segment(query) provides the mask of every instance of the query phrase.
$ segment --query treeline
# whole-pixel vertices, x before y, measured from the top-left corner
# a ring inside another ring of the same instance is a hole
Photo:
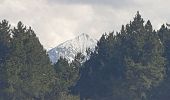
[[[75,60],[70,64],[64,59],[60,59],[61,61],[60,63],[60,61],[54,65],[52,65],[45,50],[39,41],[31,27],[28,28],[25,26],[20,22],[17,25],[17,26],[12,29],[11,26],[8,21],[4,20],[0,22],[0,100],[75,100],[79,97],[69,95],[68,87],[69,87],[74,84],[78,78],[77,74],[79,69],[80,64],[78,61],[78,55]],[[61,62],[64,66],[62,65],[61,67]],[[71,69],[71,67],[73,68],[75,69]],[[74,82],[71,81],[74,80]]]
[[[115,33],[113,32],[109,34],[104,34],[98,42],[95,52],[91,52],[91,58],[83,64],[80,78],[77,83],[74,89],[74,93],[80,94],[81,100],[169,100],[170,96],[169,94],[170,92],[170,29],[169,29],[163,25],[161,27],[158,31],[153,30],[151,23],[149,20],[145,23],[138,11],[133,20],[128,24],[122,27],[120,32]]]
[[[112,32],[108,34],[103,34],[98,42],[94,52],[88,52],[90,59],[82,63],[84,56],[80,53],[78,53],[74,60],[70,63],[64,58],[60,58],[56,64],[52,65],[45,50],[43,48],[31,27],[27,28],[20,21],[17,26],[12,29],[8,21],[4,20],[0,22],[0,100],[169,100],[170,86],[170,30],[164,25],[157,31],[152,28],[152,24],[149,20],[145,23],[138,11],[133,20],[128,24],[122,26],[121,31],[116,33]]]

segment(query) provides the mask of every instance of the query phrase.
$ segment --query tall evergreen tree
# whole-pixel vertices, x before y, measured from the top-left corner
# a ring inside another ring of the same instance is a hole
[[[10,37],[10,26],[8,22],[9,21],[3,20],[0,24],[0,52],[1,50],[0,55],[1,58],[0,59],[0,64],[4,63],[4,61],[6,58],[9,51]]]
[[[157,86],[164,79],[165,73],[165,59],[163,56],[163,46],[160,42],[158,34],[153,30],[149,20],[144,26],[144,21],[138,11],[133,21],[126,25],[126,29],[123,25],[122,28],[121,33],[117,33],[114,37],[112,34],[102,36],[97,45],[96,50],[91,56],[91,58],[83,65],[85,66],[82,72],[79,82],[78,82],[80,89],[81,100],[85,99],[85,100],[89,98],[93,100],[109,100],[113,99],[118,100],[133,100],[146,100],[148,93],[152,88]]]
[[[170,85],[170,50],[169,52],[170,48],[170,28],[169,30],[166,26],[165,28],[165,25],[162,25],[160,29],[158,30],[158,34],[160,38],[160,44],[161,42],[163,46],[164,44],[164,49],[165,53],[164,51],[164,56],[167,60],[166,61],[167,65],[166,66],[166,75],[164,80],[161,84],[160,83],[158,87],[153,89],[151,92],[151,96],[150,100],[169,100],[170,96],[169,97],[170,88],[169,83]]]
[[[6,91],[9,96],[9,100],[31,100],[29,99],[35,100],[39,99],[43,100],[44,99],[44,95],[50,91],[51,91],[53,85],[55,81],[55,73],[53,68],[45,51],[39,41],[34,32],[31,28],[27,29],[21,22],[19,22],[16,28],[13,29],[12,34],[13,32],[13,37],[11,43],[12,44],[11,49],[11,53],[9,58],[6,62],[7,74],[8,83],[9,85]]]
[[[72,95],[72,88],[76,83],[79,78],[79,70],[81,66],[82,53],[78,53],[73,61],[70,63],[64,58],[61,57],[55,65],[54,63],[54,67],[57,75],[59,79],[59,83],[56,87],[54,91],[53,89],[53,93],[56,93],[52,96],[55,98],[57,98],[57,100],[78,100],[78,97],[80,96],[76,96]]]
[[[145,100],[147,95],[146,93],[155,86],[156,86],[164,79],[165,73],[165,59],[163,56],[163,45],[160,43],[158,35],[152,30],[152,26],[149,20],[144,27],[143,25],[143,20],[140,16],[138,12],[132,23],[132,27],[130,27],[132,31],[132,33],[126,33],[128,34],[132,34],[128,36],[128,41],[124,44],[127,44],[127,50],[125,58],[126,66],[127,72],[126,70],[126,75],[130,91],[131,90],[132,90],[132,94],[134,93],[133,98],[134,96],[134,100]],[[137,27],[135,29],[134,26],[136,26]],[[137,28],[138,25],[139,28]]]
[[[4,89],[7,85],[6,75],[5,70],[6,72],[5,62],[9,54],[10,46],[10,38],[11,40],[10,35],[10,26],[8,22],[9,21],[3,20],[4,21],[0,22],[0,99],[5,99]]]

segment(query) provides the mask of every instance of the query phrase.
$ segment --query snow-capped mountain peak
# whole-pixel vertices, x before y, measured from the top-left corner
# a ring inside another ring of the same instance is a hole
[[[60,57],[64,57],[65,58],[70,62],[73,60],[74,60],[75,55],[80,52],[84,55],[86,56],[86,51],[89,47],[91,51],[94,51],[95,47],[97,43],[97,40],[94,39],[89,36],[88,34],[82,33],[82,34],[78,36],[73,39],[72,39],[60,44],[54,48],[48,51],[48,54],[52,63],[56,63]]]

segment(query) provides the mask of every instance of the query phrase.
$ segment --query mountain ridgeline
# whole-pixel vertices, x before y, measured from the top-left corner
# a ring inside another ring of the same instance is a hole
[[[47,53],[46,51],[40,43],[39,40],[31,27],[25,27],[21,21],[16,27],[12,28],[8,21],[4,20],[0,21],[0,100],[169,100],[170,86],[170,29],[163,24],[159,30],[154,30],[150,21],[144,21],[139,12],[138,11],[133,20],[129,24],[123,25],[120,31],[115,33],[113,32],[107,34],[103,34],[97,43],[87,35],[83,34],[58,46]],[[82,63],[84,59],[84,52],[90,57]],[[89,51],[85,49],[90,48]],[[52,58],[51,62],[49,58]]]
[[[97,40],[96,40],[92,38],[87,34],[84,33],[78,36],[73,39],[72,39],[60,44],[54,48],[53,48],[50,50],[48,52],[49,57],[52,63],[56,63],[59,59],[61,57],[66,58],[69,62],[73,61],[77,53],[81,53],[87,58],[89,58],[86,51],[88,50],[90,51],[94,51],[95,49],[96,43],[97,45]]]

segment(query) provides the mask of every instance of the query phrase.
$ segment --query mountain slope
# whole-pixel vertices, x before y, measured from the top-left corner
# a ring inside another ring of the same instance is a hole
[[[54,48],[48,51],[48,54],[50,59],[52,63],[56,63],[60,57],[64,57],[65,58],[70,62],[74,59],[75,55],[80,52],[86,56],[86,51],[89,47],[91,51],[94,51],[95,47],[97,43],[97,40],[93,39],[88,35],[84,33],[78,36],[73,39],[72,39],[60,44]]]

